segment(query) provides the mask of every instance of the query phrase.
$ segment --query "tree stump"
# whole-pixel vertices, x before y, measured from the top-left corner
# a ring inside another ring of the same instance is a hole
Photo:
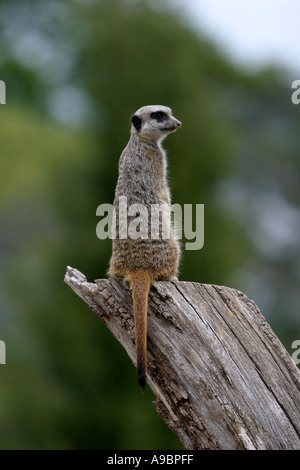
[[[155,282],[149,293],[148,322],[148,368],[147,381],[156,396],[155,407],[167,424],[178,436],[186,449],[235,450],[248,449],[259,450],[300,449],[300,373],[293,361],[262,315],[257,306],[240,291],[227,287],[179,281]],[[65,281],[84,301],[109,329],[126,350],[131,360],[135,363],[134,328],[131,293],[128,284],[121,280],[113,279],[101,279],[89,284],[84,275],[75,269],[68,267]]]

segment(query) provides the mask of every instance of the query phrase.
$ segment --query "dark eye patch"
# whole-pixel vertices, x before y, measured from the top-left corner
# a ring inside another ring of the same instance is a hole
[[[132,118],[132,123],[134,126],[138,131],[140,130],[142,125],[142,121],[141,118],[140,118],[136,115],[135,114]]]
[[[156,111],[158,112],[152,112],[150,116],[152,119],[156,119],[159,123],[160,122],[166,119],[167,118],[167,114],[165,112],[161,111]]]

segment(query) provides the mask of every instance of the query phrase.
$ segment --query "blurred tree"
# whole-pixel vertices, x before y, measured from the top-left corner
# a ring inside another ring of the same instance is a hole
[[[280,338],[288,345],[299,336],[299,242],[298,238],[299,200],[298,116],[282,83],[282,74],[267,70],[252,76],[232,65],[210,43],[199,36],[162,1],[103,0],[99,2],[24,0],[2,0],[0,7],[0,38],[5,45],[0,76],[7,84],[7,105],[1,107],[0,223],[2,228],[0,279],[1,300],[0,337],[7,344],[7,366],[1,366],[2,382],[0,393],[0,444],[3,449],[33,448],[144,449],[181,448],[181,444],[157,415],[150,401],[151,391],[142,396],[136,385],[134,368],[118,344],[62,282],[66,265],[77,267],[91,279],[105,276],[111,250],[110,242],[96,239],[96,207],[113,200],[119,156],[128,139],[131,114],[142,105],[155,103],[168,104],[183,123],[182,129],[164,143],[169,152],[169,177],[175,203],[205,203],[205,249],[184,252],[180,279],[231,285],[252,296],[281,332]]]
[[[229,270],[233,269],[234,259],[240,260],[246,252],[242,237],[237,236],[237,227],[223,220],[218,207],[211,203],[212,192],[215,182],[232,170],[234,164],[233,155],[235,136],[223,115],[217,112],[219,95],[215,88],[215,81],[221,79],[223,73],[233,76],[237,74],[220,55],[214,47],[205,40],[201,40],[170,11],[155,11],[145,2],[124,2],[119,0],[105,1],[80,9],[79,14],[89,27],[76,70],[90,94],[99,114],[97,132],[107,161],[101,173],[95,173],[95,186],[106,189],[107,199],[112,200],[116,180],[119,155],[128,139],[129,119],[136,109],[145,104],[157,103],[169,105],[183,122],[183,128],[179,133],[166,141],[165,145],[170,151],[169,173],[174,202],[181,203],[204,203],[208,210],[205,215],[205,250],[198,252],[186,252],[182,266],[182,277],[217,283],[221,281]],[[233,258],[228,248],[233,238],[236,252]],[[219,259],[218,270],[214,261]],[[219,242],[222,232],[222,243]]]

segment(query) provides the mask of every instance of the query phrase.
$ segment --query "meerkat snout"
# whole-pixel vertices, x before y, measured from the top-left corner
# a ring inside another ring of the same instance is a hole
[[[181,127],[182,125],[182,123],[178,120],[174,118],[174,127],[175,125],[174,129],[176,132],[176,129]]]

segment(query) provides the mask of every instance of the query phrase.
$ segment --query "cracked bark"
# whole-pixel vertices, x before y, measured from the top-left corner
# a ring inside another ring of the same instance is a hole
[[[173,282],[155,282],[149,293],[148,324],[148,368],[147,381],[156,396],[155,407],[167,424],[178,435],[186,449],[258,449],[300,449],[300,373],[291,358],[270,327],[255,304],[241,292],[227,287],[179,281]],[[126,350],[131,359],[135,364],[134,328],[131,295],[127,283],[114,279],[102,279],[90,284],[78,270],[68,267],[65,281],[84,301],[109,329]]]

